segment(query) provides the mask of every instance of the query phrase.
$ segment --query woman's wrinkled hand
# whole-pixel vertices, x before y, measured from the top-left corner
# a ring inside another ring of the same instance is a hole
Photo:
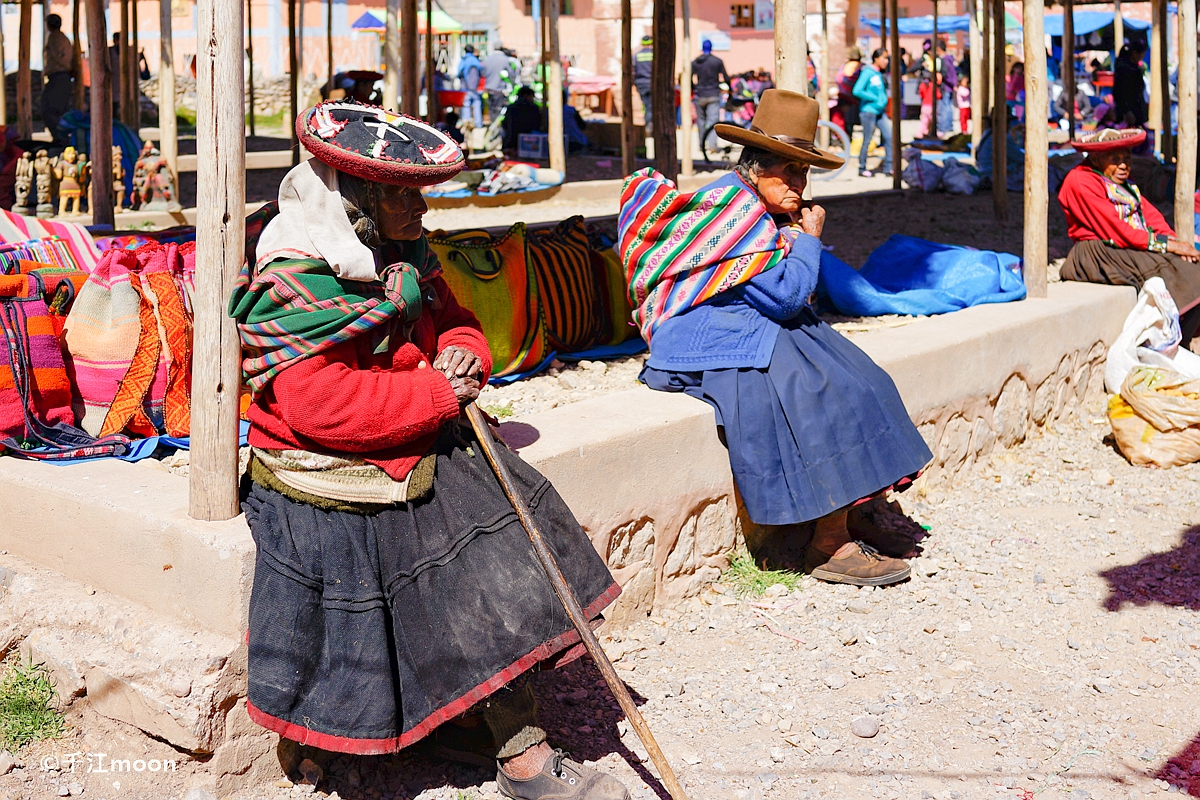
[[[460,408],[464,408],[472,402],[478,399],[480,395],[481,383],[473,377],[465,376],[459,377],[449,377],[451,387],[458,401]]]
[[[802,208],[800,211],[801,218],[799,223],[801,231],[817,238],[821,236],[826,217],[826,213],[823,207],[814,205],[808,208]]]
[[[442,373],[453,382],[454,379],[466,376],[476,378],[482,373],[482,359],[472,351],[455,346],[449,346],[440,352],[434,360],[433,367]]]
[[[1192,263],[1197,263],[1200,259],[1200,252],[1191,244],[1171,239],[1167,242],[1167,252],[1178,256]]]

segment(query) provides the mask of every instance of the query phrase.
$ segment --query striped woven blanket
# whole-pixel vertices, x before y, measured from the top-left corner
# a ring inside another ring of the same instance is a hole
[[[776,266],[786,257],[792,238],[779,230],[755,193],[737,185],[681,194],[670,181],[650,167],[632,173],[623,187],[618,225],[618,248],[634,310],[633,317],[647,343],[661,323]]]

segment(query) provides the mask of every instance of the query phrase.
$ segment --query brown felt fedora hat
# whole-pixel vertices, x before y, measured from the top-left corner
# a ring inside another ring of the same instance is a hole
[[[749,129],[734,125],[721,123],[714,126],[716,134],[727,141],[772,152],[818,168],[834,169],[844,164],[844,159],[815,147],[819,108],[818,101],[798,93],[777,89],[767,89],[762,95]]]

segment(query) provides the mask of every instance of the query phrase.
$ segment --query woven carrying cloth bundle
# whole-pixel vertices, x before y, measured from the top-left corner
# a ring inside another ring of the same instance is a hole
[[[791,239],[777,228],[755,192],[736,186],[680,194],[673,183],[651,168],[633,172],[623,187],[618,225],[618,251],[624,267],[629,296],[634,308],[633,318],[647,344],[661,323],[778,265],[789,252]]]

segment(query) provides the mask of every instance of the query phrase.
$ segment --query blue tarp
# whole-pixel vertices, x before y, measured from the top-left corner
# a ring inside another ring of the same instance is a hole
[[[822,254],[818,291],[842,314],[857,316],[904,315],[928,315],[946,313],[976,305],[1021,300],[1027,295],[1022,279],[1015,271],[1021,260],[1014,255],[941,244],[905,235],[894,235],[871,253],[861,270],[856,270],[828,252]]]
[[[932,14],[920,17],[908,17],[899,19],[897,24],[899,35],[933,35],[933,19]],[[965,15],[939,15],[938,22],[938,31],[939,35],[952,32],[969,31],[969,17]],[[871,29],[877,36],[881,31],[881,24],[879,20],[861,17],[860,22]]]
[[[1085,10],[1073,12],[1074,33],[1076,37],[1088,34],[1112,25],[1114,20],[1114,11],[1095,11]],[[1063,36],[1063,14],[1045,14],[1044,19],[1044,34],[1051,36]],[[1141,20],[1123,17],[1123,22],[1125,30],[1144,30],[1150,28],[1150,23]]]
[[[385,29],[385,23],[369,11],[363,13],[351,26],[352,29],[365,30],[381,30]]]

